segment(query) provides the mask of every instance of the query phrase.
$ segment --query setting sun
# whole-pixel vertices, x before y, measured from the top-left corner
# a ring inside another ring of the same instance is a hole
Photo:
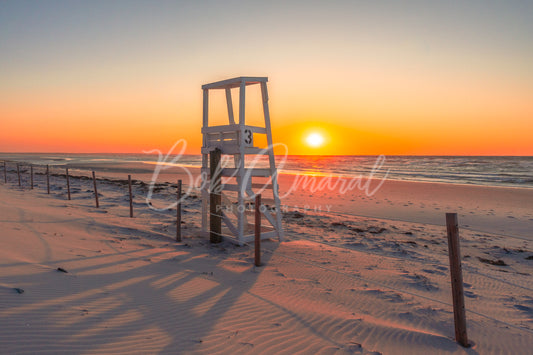
[[[324,138],[321,134],[317,133],[313,133],[309,135],[308,135],[306,139],[307,144],[312,147],[320,147],[324,142]]]

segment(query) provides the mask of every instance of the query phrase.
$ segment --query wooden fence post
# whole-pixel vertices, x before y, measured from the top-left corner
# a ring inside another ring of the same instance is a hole
[[[133,209],[132,192],[131,179],[131,175],[128,175],[128,179],[129,193],[129,198],[130,214],[130,218],[133,218]]]
[[[71,200],[70,187],[69,177],[68,166],[66,169],[66,176],[67,186],[68,200]]]
[[[218,243],[222,242],[221,229],[221,169],[220,165],[221,155],[221,150],[218,148],[210,152],[210,219],[210,243]]]
[[[99,204],[98,195],[97,186],[96,182],[95,173],[96,172],[92,171],[93,184],[94,186],[95,200],[96,208],[99,208]]]
[[[257,267],[261,266],[261,253],[260,249],[261,243],[261,194],[257,194],[255,198],[255,266]]]
[[[182,186],[182,180],[178,180],[177,189],[177,198],[178,202],[177,203],[177,209],[176,214],[177,212],[176,226],[177,230],[176,231],[176,239],[177,243],[182,241],[181,230],[181,206]]]
[[[3,162],[4,168],[4,178],[6,184],[7,182],[7,172],[6,165],[6,161]]]
[[[20,170],[19,165],[17,162],[17,166],[18,182],[18,186],[21,187],[21,183]]]
[[[50,194],[50,188],[49,171],[49,165],[47,165],[46,168],[47,185],[47,194]]]
[[[33,172],[33,165],[30,165],[30,169],[31,181],[31,189],[35,188],[34,187]]]
[[[455,333],[455,338],[458,343],[464,347],[468,347],[469,346],[468,342],[466,324],[465,309],[462,274],[460,250],[457,213],[446,213],[446,220],[449,254],[452,291],[454,313]]]

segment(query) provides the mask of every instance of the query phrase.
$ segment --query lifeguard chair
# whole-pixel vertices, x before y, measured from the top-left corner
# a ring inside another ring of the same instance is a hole
[[[220,205],[218,209],[221,213],[214,216],[221,219],[225,228],[220,234],[234,236],[240,245],[254,239],[253,209],[256,192],[262,192],[261,218],[269,223],[262,223],[261,232],[261,239],[276,237],[281,241],[283,237],[277,176],[270,122],[267,87],[268,77],[238,77],[203,85],[203,123],[202,132],[203,136],[202,157],[202,234],[207,236],[211,232],[207,230],[208,222],[214,218],[210,204],[210,197],[213,171],[218,168],[221,182],[218,188],[221,192]],[[264,127],[247,125],[245,118],[245,92],[248,85],[260,85],[264,119]],[[209,90],[225,90],[228,118],[228,125],[209,126]],[[239,89],[239,99],[238,122],[235,122],[232,97],[232,89]],[[254,135],[266,135],[267,148],[254,146]],[[226,165],[217,167],[211,158],[214,153],[223,157]]]

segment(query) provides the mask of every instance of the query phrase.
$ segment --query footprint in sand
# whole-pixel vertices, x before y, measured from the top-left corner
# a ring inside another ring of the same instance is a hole
[[[436,270],[426,269],[422,269],[422,271],[430,274],[445,275],[447,275],[444,272]]]
[[[478,294],[477,296],[474,292],[466,290],[464,292],[464,296],[470,298],[478,298]]]
[[[363,349],[361,345],[362,344],[352,342],[350,343],[349,343],[344,346],[344,350],[349,351],[347,352],[353,353],[357,352],[362,353]]]
[[[527,314],[528,317],[533,317],[533,308],[530,307],[517,304],[518,305],[514,305],[513,307]]]

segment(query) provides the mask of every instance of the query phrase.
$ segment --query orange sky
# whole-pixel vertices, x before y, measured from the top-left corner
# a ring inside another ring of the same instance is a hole
[[[364,2],[340,2],[329,6],[306,2],[297,5],[274,2],[270,5],[255,3],[225,8],[215,2],[202,5],[134,2],[125,2],[122,8],[119,0],[113,4],[102,2],[80,4],[64,3],[58,9],[49,4],[34,4],[30,7],[4,1],[0,5],[0,134],[0,152],[139,152],[157,148],[165,151],[181,138],[187,139],[190,153],[199,153],[201,142],[202,84],[236,76],[268,76],[274,141],[286,144],[291,154],[523,155],[533,155],[533,72],[532,27],[523,4],[511,1],[505,5],[460,5],[456,8],[444,2],[414,9],[391,2],[380,7]],[[247,113],[252,123],[261,111],[258,90],[251,89],[247,99]],[[304,143],[306,134],[320,131],[327,140],[322,147],[312,148]],[[229,23],[223,19],[240,13],[255,14],[254,21],[243,20],[241,24]],[[224,109],[224,100],[212,99],[214,106]]]

